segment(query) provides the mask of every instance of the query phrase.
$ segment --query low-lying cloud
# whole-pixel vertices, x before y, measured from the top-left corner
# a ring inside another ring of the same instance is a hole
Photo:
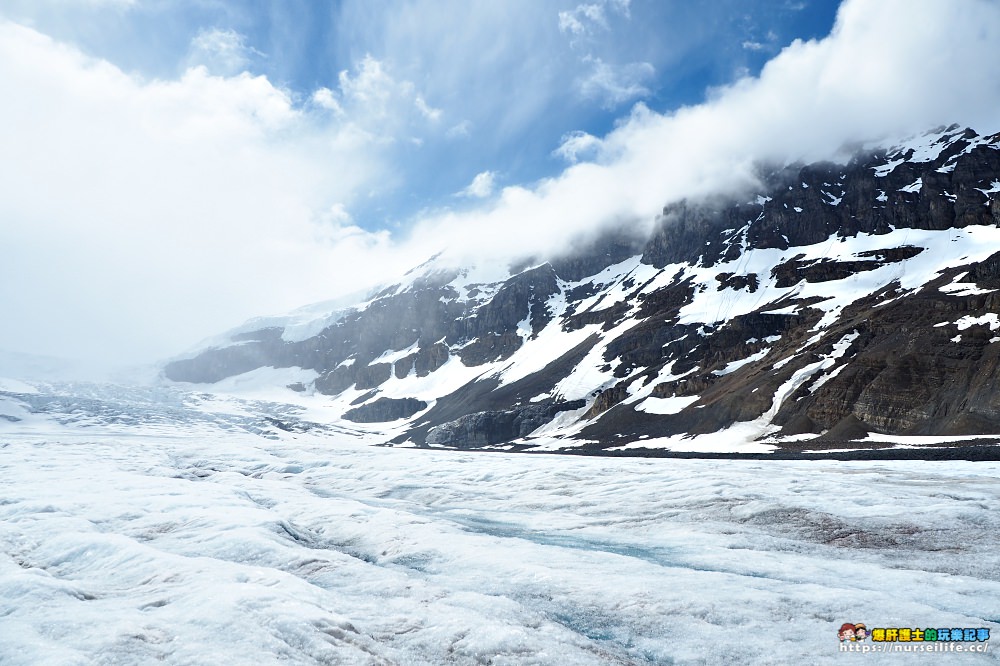
[[[844,150],[854,142],[896,138],[954,122],[992,133],[1000,128],[1000,5],[984,1],[952,2],[928,0],[916,6],[904,1],[874,2],[855,0],[843,4],[831,35],[822,40],[792,43],[766,65],[759,77],[745,78],[730,86],[712,91],[707,102],[661,115],[639,103],[614,131],[601,139],[578,133],[568,135],[557,153],[574,162],[582,154],[595,154],[590,161],[574,163],[558,176],[529,187],[507,187],[491,205],[472,212],[449,213],[421,221],[414,238],[452,238],[452,246],[469,260],[487,247],[498,253],[515,253],[527,243],[535,247],[557,249],[572,235],[624,223],[649,224],[668,201],[752,188],[756,163],[845,158]]]

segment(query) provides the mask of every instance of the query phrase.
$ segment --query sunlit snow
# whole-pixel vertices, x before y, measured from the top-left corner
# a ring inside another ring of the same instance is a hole
[[[932,624],[1000,628],[1000,482],[996,463],[867,463],[613,459],[423,451],[369,447],[343,436],[285,432],[272,440],[195,418],[181,396],[156,428],[95,415],[88,428],[39,412],[31,419],[0,424],[0,661],[5,664],[194,663],[408,664],[821,663],[837,657],[836,628],[844,621],[865,621],[870,627]],[[14,402],[30,394],[5,393]],[[152,414],[154,402],[138,397]]]

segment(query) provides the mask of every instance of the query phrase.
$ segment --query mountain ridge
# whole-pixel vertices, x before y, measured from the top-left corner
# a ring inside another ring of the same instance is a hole
[[[1000,392],[992,378],[1000,361],[1000,297],[1000,138],[953,126],[935,130],[894,148],[866,147],[845,164],[790,165],[765,172],[763,192],[749,198],[682,201],[667,205],[647,240],[608,231],[584,252],[523,267],[499,282],[477,283],[474,272],[429,262],[407,281],[381,290],[366,301],[327,320],[315,336],[291,335],[280,325],[235,333],[229,341],[163,367],[166,380],[210,384],[267,367],[309,370],[314,378],[287,384],[292,391],[328,396],[331,415],[368,426],[373,442],[398,445],[526,450],[682,450],[711,435],[710,450],[760,452],[907,435],[968,436],[1000,433]]]

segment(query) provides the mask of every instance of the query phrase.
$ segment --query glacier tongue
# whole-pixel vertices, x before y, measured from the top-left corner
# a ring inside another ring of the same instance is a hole
[[[283,432],[271,440],[216,424],[176,422],[157,428],[117,422],[113,432],[92,426],[23,424],[0,431],[0,662],[9,664],[65,663],[404,664],[812,663],[835,659],[837,629],[845,620],[875,626],[1000,627],[1000,541],[1000,465],[992,463],[714,461],[625,459],[419,451],[362,446],[352,437]]]

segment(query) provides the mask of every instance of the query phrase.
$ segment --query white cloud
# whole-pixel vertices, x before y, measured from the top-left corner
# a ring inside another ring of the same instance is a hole
[[[322,87],[314,91],[311,99],[314,104],[339,116],[343,116],[345,112],[337,100],[334,92],[330,88]]]
[[[374,281],[384,267],[398,262],[384,234],[366,234],[341,215],[318,222],[316,213],[340,202],[347,204],[384,173],[369,143],[352,138],[353,128],[326,124],[295,107],[289,95],[260,76],[215,77],[199,66],[173,81],[141,81],[100,60],[91,59],[32,30],[0,20],[0,87],[11,92],[0,108],[0,143],[5,147],[0,172],[5,194],[0,200],[0,298],[5,324],[0,334],[0,348],[128,362],[174,354],[210,332],[222,330],[262,312],[281,311]]]
[[[445,136],[450,139],[465,138],[470,136],[472,125],[471,121],[468,120],[464,120],[459,123],[455,124],[446,131]]]
[[[387,65],[395,79],[415,82],[419,93],[430,108],[442,110],[440,117],[432,122],[420,117],[447,138],[463,138],[463,130],[473,130],[481,150],[495,150],[509,140],[534,130],[544,113],[565,105],[578,67],[576,56],[568,53],[565,36],[555,27],[552,4],[528,0],[440,2],[436,0],[405,0],[374,4],[365,0],[344,0],[338,15],[338,40],[356,53],[371,53]]]
[[[9,92],[0,106],[0,184],[0,303],[4,318],[0,346],[32,352],[99,355],[126,360],[168,354],[252,316],[277,312],[361,289],[403,271],[446,246],[455,261],[500,259],[569,248],[577,237],[610,226],[645,229],[668,201],[753,185],[755,160],[810,160],[834,157],[845,143],[957,122],[984,131],[1000,131],[1000,5],[980,0],[923,0],[916,12],[910,0],[846,0],[828,39],[790,44],[766,65],[761,74],[716,91],[709,102],[661,115],[639,104],[605,137],[569,134],[555,152],[575,164],[535,185],[506,187],[468,210],[427,214],[405,234],[367,231],[349,216],[354,203],[393,176],[379,147],[431,122],[415,101],[444,99],[413,85],[378,59],[364,61],[302,107],[267,79],[244,74],[224,78],[195,67],[176,80],[142,81],[26,28],[0,21],[0,88]],[[445,68],[434,90],[443,91],[464,80]],[[545,107],[532,99],[512,110],[530,119]],[[440,130],[456,124],[442,111]],[[641,79],[617,87],[644,86]]]
[[[192,65],[203,65],[215,74],[232,75],[245,71],[253,58],[265,55],[247,44],[245,36],[231,29],[211,28],[213,29],[200,31],[192,41],[189,59]]]
[[[393,141],[396,137],[406,134],[427,123],[436,123],[442,116],[442,110],[430,106],[412,82],[393,76],[385,63],[368,54],[357,63],[354,72],[344,70],[338,75],[339,95],[328,89],[323,89],[313,94],[313,100],[320,105],[346,115],[368,134],[384,141]]]
[[[414,98],[414,103],[419,112],[428,120],[434,122],[440,119],[442,113],[442,109],[433,108],[428,105],[422,96],[418,95]]]
[[[605,109],[613,109],[621,104],[648,96],[651,92],[646,84],[655,74],[655,68],[650,62],[634,62],[621,65],[607,63],[600,57],[589,53],[581,58],[579,62],[590,70],[585,75],[576,79],[576,88],[584,99],[598,100]],[[612,31],[608,19],[608,12],[630,19],[630,0],[598,0],[598,2],[579,4],[573,10],[559,11],[558,16],[559,31],[572,37],[570,44],[574,47],[585,44],[588,50],[596,45],[596,34]]]
[[[620,14],[627,18],[630,14],[630,0],[599,0],[598,2],[578,4],[573,10],[559,11],[558,16],[558,24],[560,31],[578,37],[610,29],[607,17],[607,10]]]
[[[558,23],[560,31],[579,36],[591,32],[593,25],[607,30],[607,24],[601,5],[591,4],[577,5],[574,10],[560,11],[558,15]]]
[[[1000,6],[993,2],[926,0],[915,13],[911,2],[849,0],[841,7],[833,34],[819,41],[795,41],[768,63],[758,78],[747,78],[717,91],[709,102],[660,115],[639,104],[616,129],[596,143],[581,135],[570,135],[557,151],[569,158],[577,145],[596,148],[593,160],[572,165],[561,174],[532,188],[507,187],[492,204],[470,213],[448,213],[426,220],[414,236],[448,239],[457,262],[487,253],[515,255],[529,247],[535,250],[564,248],[575,235],[607,226],[647,227],[668,201],[751,187],[755,184],[755,163],[759,160],[787,161],[835,158],[848,142],[905,134],[956,121],[990,133],[1000,130],[1000,51]]]
[[[749,39],[742,42],[742,48],[751,51],[776,51],[778,36],[774,31],[768,31],[764,42]]]
[[[495,183],[496,174],[492,171],[485,171],[476,175],[470,184],[459,193],[460,196],[475,198],[486,198],[493,194]]]
[[[559,147],[553,151],[554,155],[561,157],[569,163],[575,163],[584,158],[595,155],[599,150],[602,144],[601,140],[594,136],[586,132],[580,131],[576,131],[565,134],[562,138]]]
[[[607,108],[614,108],[624,103],[649,96],[651,92],[646,83],[655,75],[655,68],[649,63],[641,62],[618,65],[607,64],[599,58],[586,58],[584,62],[589,62],[592,66],[591,72],[577,83],[581,94],[586,98],[597,99]]]
[[[354,221],[344,204],[339,202],[332,205],[323,216],[323,222],[333,227],[344,228],[354,225]]]

